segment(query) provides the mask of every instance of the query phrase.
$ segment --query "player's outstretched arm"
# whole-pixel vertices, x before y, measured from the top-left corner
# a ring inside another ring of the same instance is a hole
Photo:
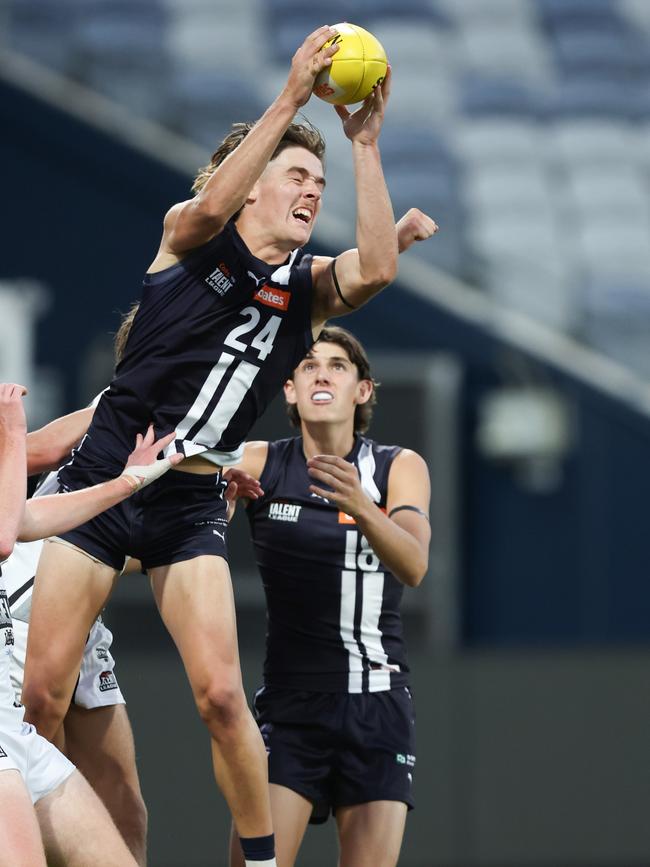
[[[25,503],[24,518],[17,537],[22,541],[31,541],[66,532],[127,498],[136,491],[156,480],[172,466],[178,464],[183,458],[182,454],[156,460],[157,456],[175,437],[175,431],[156,441],[152,426],[144,437],[138,433],[135,449],[131,454],[123,472],[115,479],[78,491],[34,498]]]
[[[0,560],[6,559],[12,552],[23,519],[26,494],[26,421],[22,398],[26,391],[25,386],[9,383],[0,383]]]
[[[388,481],[386,513],[382,512],[362,489],[356,467],[339,456],[319,455],[307,461],[309,475],[320,485],[310,485],[310,491],[333,502],[344,512],[354,518],[359,528],[382,563],[404,584],[414,587],[420,584],[427,570],[430,535],[428,516],[430,497],[430,483],[427,465],[421,456],[410,450],[404,450],[397,455],[391,467]],[[323,482],[327,487],[320,487]]]
[[[284,133],[298,111],[310,98],[316,76],[328,65],[339,46],[333,44],[322,50],[326,42],[336,34],[336,29],[324,25],[308,36],[292,58],[291,68],[284,88],[239,146],[219,165],[200,192],[191,200],[175,205],[166,215],[161,252],[178,256],[206,242],[221,232],[227,222],[245,203],[254,185],[266,167]]]
[[[343,315],[363,305],[394,279],[397,273],[397,260],[398,252],[393,211],[382,169],[378,140],[390,91],[391,70],[389,66],[385,79],[352,115],[344,106],[335,106],[346,135],[352,143],[357,205],[356,239],[357,247],[341,254],[334,260],[321,257],[315,258],[313,263],[314,297],[312,308],[312,325],[320,328],[329,318]]]
[[[31,475],[57,469],[83,437],[88,429],[94,413],[94,407],[89,407],[58,418],[41,428],[27,434],[27,474]]]

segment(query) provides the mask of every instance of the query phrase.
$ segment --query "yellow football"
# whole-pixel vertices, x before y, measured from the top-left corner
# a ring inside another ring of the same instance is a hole
[[[320,72],[316,78],[313,91],[318,97],[332,104],[346,105],[362,101],[370,94],[374,86],[382,82],[386,74],[387,66],[386,54],[380,42],[370,33],[358,25],[343,22],[332,26],[339,32],[334,38],[326,43],[324,47],[334,43],[339,45],[338,51],[333,55],[331,65]]]

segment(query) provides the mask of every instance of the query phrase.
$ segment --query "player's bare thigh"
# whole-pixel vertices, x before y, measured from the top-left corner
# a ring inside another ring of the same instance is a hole
[[[340,847],[339,867],[397,867],[403,836],[407,811],[407,805],[398,801],[374,801],[363,804],[337,808],[336,817]]]
[[[25,666],[23,697],[30,718],[44,735],[51,738],[58,727],[67,709],[78,674],[88,633],[95,619],[107,601],[117,576],[114,569],[89,557],[72,546],[47,541],[40,558],[33,593]],[[60,705],[56,712],[56,721],[39,718],[44,692],[53,701]]]
[[[275,842],[276,860],[279,867],[294,867],[298,854],[312,811],[312,803],[302,795],[286,787],[271,783],[269,787]],[[230,867],[244,867],[244,859],[239,840],[235,832],[231,828],[230,853]]]
[[[220,556],[205,555],[188,560],[149,570],[152,587],[161,615],[181,654],[193,687],[209,674],[239,672],[239,662],[234,600],[228,563]]]
[[[53,792],[38,801],[35,806],[49,865],[53,867],[117,867],[137,867],[137,864],[117,830],[106,809],[83,776],[77,771]]]
[[[0,811],[0,867],[46,867],[46,861],[37,820],[28,791],[18,770],[2,770],[0,774],[0,803],[3,807]]]

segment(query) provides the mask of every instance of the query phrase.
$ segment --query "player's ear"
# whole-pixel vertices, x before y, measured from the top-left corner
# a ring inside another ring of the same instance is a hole
[[[285,399],[288,404],[294,405],[297,403],[294,382],[290,379],[285,382],[284,387],[284,391]]]
[[[358,382],[357,388],[356,403],[359,404],[365,404],[371,397],[374,389],[373,382],[367,379],[363,379]]]

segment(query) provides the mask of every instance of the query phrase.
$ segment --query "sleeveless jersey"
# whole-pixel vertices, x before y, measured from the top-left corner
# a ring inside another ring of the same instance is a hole
[[[10,557],[2,564],[4,585],[12,617],[16,620],[28,621],[31,608],[31,600],[35,575],[44,542],[41,539],[29,542],[16,542]],[[57,472],[49,472],[39,483],[32,497],[54,494],[58,491]]]
[[[338,510],[335,505],[308,491],[313,481],[307,471],[301,437],[269,443],[268,457],[260,482],[266,494],[258,500],[250,502],[247,509],[258,565],[266,594],[268,627],[264,679],[266,685],[300,690],[355,693],[380,691],[408,684],[408,670],[399,607],[404,586],[381,563],[351,518]],[[389,468],[401,448],[380,445],[364,437],[357,437],[353,451],[345,458],[357,466],[364,491],[381,508],[385,508]]]
[[[121,466],[134,445],[136,434],[143,432],[152,421],[158,434],[177,430],[177,440],[167,449],[190,455],[207,452],[218,464],[237,463],[242,444],[251,427],[312,345],[311,316],[311,256],[298,249],[293,251],[284,265],[269,265],[251,254],[231,220],[219,235],[172,266],[160,272],[145,275],[143,295],[124,352],[109,389],[101,397],[88,432],[73,460],[73,467]],[[66,485],[71,471],[64,469],[59,478]]]
[[[19,726],[24,716],[24,709],[15,703],[15,695],[10,676],[11,660],[14,644],[13,626],[3,578],[4,562],[0,568],[0,731]],[[4,751],[0,745],[0,758]]]

